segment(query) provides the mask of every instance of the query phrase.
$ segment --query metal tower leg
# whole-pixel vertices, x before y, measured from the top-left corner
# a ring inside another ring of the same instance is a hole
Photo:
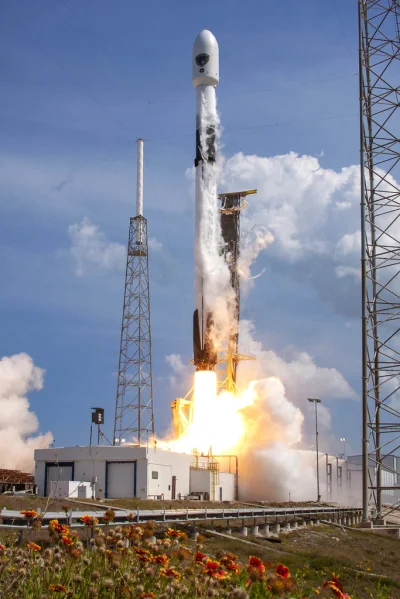
[[[400,50],[399,45],[399,0],[358,0],[359,18],[360,133],[361,176],[362,326],[363,402],[363,519],[368,520],[369,499],[372,495],[378,518],[382,518],[382,493],[397,488],[400,475],[396,465],[395,453],[400,446],[400,413],[392,402],[400,389],[400,205],[399,172],[400,152],[398,125],[400,99],[398,83]],[[383,470],[387,479],[383,485]]]

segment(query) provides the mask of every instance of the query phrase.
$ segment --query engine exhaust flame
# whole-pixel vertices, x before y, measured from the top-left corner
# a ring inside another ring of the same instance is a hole
[[[246,430],[246,423],[243,409],[253,404],[255,397],[255,392],[248,388],[240,397],[225,391],[217,394],[217,376],[215,371],[199,371],[195,373],[192,412],[191,419],[184,434],[179,438],[169,443],[170,448],[175,451],[189,453],[195,450],[201,453],[207,454],[211,451],[216,454],[229,453],[239,444]]]

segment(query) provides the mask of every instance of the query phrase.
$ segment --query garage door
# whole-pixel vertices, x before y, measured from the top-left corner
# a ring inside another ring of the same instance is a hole
[[[71,463],[64,464],[61,462],[57,464],[46,464],[46,497],[50,494],[51,485],[51,481],[73,481],[73,464]]]
[[[136,487],[136,462],[107,462],[107,481],[106,494],[107,498],[122,498],[135,497]]]

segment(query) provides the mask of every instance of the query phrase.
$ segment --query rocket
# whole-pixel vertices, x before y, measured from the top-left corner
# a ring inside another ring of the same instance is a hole
[[[217,205],[216,184],[214,173],[216,157],[216,130],[217,122],[216,97],[216,87],[219,82],[219,51],[218,44],[213,34],[207,30],[203,30],[198,34],[193,47],[193,60],[192,81],[196,91],[196,122],[195,187],[195,288],[196,306],[193,316],[193,343],[194,363],[197,370],[214,370],[217,362],[217,354],[214,348],[211,334],[213,323],[212,306],[208,306],[205,295],[205,283],[207,279],[207,266],[204,254],[204,247],[213,243],[213,231],[215,227]],[[212,199],[215,194],[215,214]]]

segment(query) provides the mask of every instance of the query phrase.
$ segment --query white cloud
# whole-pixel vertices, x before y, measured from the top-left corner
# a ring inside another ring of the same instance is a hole
[[[336,248],[336,255],[339,257],[347,256],[350,254],[355,254],[360,258],[361,244],[361,233],[359,230],[355,232],[350,234],[345,234],[338,242]]]
[[[7,468],[15,468],[29,471],[33,471],[33,449],[48,447],[53,439],[52,433],[34,435],[40,427],[35,413],[30,410],[30,405],[26,396],[30,391],[43,389],[43,382],[44,370],[34,365],[32,358],[24,353],[0,358],[0,467]]]
[[[74,223],[68,227],[68,233],[71,241],[70,254],[76,264],[75,271],[78,276],[82,276],[93,266],[104,269],[124,270],[126,263],[126,248],[121,244],[114,242],[109,242],[104,233],[100,231],[99,227],[91,222],[89,218],[85,217],[80,223]]]
[[[163,248],[163,244],[153,237],[149,237],[148,241],[148,245],[150,249],[157,252],[162,250]]]
[[[353,277],[355,282],[359,281],[361,278],[361,269],[355,267],[343,265],[339,265],[335,267],[335,272],[338,279],[343,279],[343,278],[348,276]]]
[[[180,374],[186,370],[188,365],[184,363],[180,355],[178,354],[170,354],[165,357],[165,361],[171,368],[175,374]]]

